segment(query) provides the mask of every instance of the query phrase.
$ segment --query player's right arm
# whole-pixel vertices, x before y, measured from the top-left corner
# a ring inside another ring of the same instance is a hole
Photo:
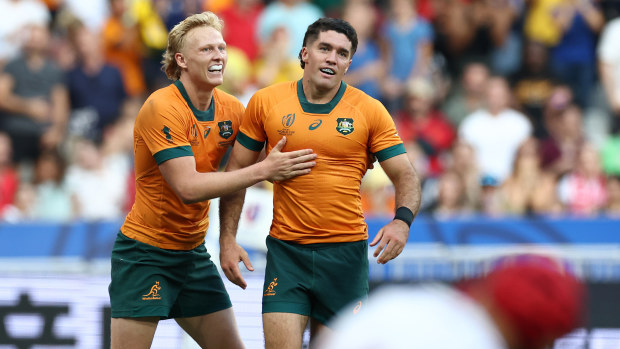
[[[244,289],[248,286],[242,277],[238,262],[243,262],[245,266],[249,271],[254,271],[247,253],[236,241],[236,237],[238,224],[244,201],[245,195],[245,189],[225,196],[220,199],[220,265],[227,278],[233,283]],[[242,145],[237,141],[234,147],[228,162],[226,170],[234,172],[247,167],[256,162],[261,152],[248,149]],[[265,160],[271,155],[271,151],[269,155]]]
[[[186,204],[198,202],[235,193],[264,180],[283,180],[308,173],[315,164],[314,160],[317,156],[308,149],[289,152],[280,152],[287,140],[283,137],[263,161],[241,168],[228,172],[211,172],[203,173],[196,171],[196,164],[194,156],[184,156],[170,159],[160,164],[159,168],[166,181],[181,200]],[[234,148],[243,148],[241,145]]]

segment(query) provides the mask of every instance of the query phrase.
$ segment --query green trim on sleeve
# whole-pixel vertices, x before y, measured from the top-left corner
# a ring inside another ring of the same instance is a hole
[[[159,165],[164,162],[171,159],[186,156],[194,156],[193,152],[190,146],[180,146],[172,148],[164,149],[154,154],[153,156],[157,164]]]
[[[401,143],[389,147],[382,150],[374,154],[378,160],[380,162],[381,162],[395,156],[406,153],[405,146]]]
[[[239,130],[236,140],[247,149],[258,152],[262,150],[265,143],[257,141],[251,138],[240,131]]]

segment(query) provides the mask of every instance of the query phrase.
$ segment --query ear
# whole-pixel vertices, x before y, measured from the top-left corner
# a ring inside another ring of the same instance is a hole
[[[306,47],[302,47],[301,54],[301,58],[304,63],[308,63],[308,51]]]
[[[184,57],[182,53],[178,52],[174,54],[175,60],[178,66],[183,69],[187,68],[187,64]]]

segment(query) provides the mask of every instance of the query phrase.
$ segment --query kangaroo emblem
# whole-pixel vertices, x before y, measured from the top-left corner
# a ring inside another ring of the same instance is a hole
[[[161,290],[161,286],[159,285],[159,281],[156,281],[154,285],[152,286],[148,294],[143,295],[142,299],[145,300],[161,299],[161,295],[158,294],[159,290]]]
[[[277,278],[274,278],[274,279],[269,285],[266,290],[264,294],[264,296],[272,296],[276,294],[276,293],[274,290],[275,286],[279,285],[278,284],[277,282]]]

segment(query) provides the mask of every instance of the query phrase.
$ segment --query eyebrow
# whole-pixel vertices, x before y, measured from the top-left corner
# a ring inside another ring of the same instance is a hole
[[[325,42],[319,42],[319,47],[324,46],[324,47],[333,48],[333,45],[329,43]],[[343,52],[347,54],[348,56],[350,53],[351,52],[347,49],[342,47],[335,49],[339,52]]]

